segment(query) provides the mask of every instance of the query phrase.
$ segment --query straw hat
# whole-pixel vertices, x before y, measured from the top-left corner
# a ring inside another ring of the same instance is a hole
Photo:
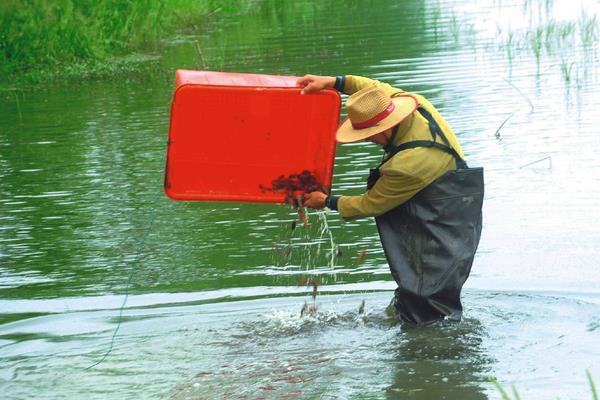
[[[390,97],[381,86],[373,86],[361,90],[351,95],[347,100],[346,107],[348,118],[342,122],[337,131],[336,138],[339,143],[347,143],[356,142],[377,134],[386,130],[400,123],[417,109],[418,105],[418,101],[414,96],[406,94],[390,98]]]

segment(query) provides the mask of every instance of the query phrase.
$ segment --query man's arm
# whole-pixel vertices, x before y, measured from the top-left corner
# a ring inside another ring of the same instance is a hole
[[[403,92],[401,89],[395,88],[388,84],[375,80],[359,76],[349,75],[335,77],[331,76],[306,75],[298,79],[297,84],[303,88],[302,94],[308,94],[328,88],[334,88],[346,94],[350,95],[362,89],[373,86],[381,86],[390,97]]]
[[[347,220],[380,215],[390,210],[407,201],[427,185],[427,183],[416,177],[402,173],[396,173],[392,175],[382,175],[374,186],[363,195],[355,196],[328,196],[324,193],[320,192],[312,192],[304,195],[304,206],[315,209],[321,209],[326,206],[338,211],[342,217]]]
[[[390,175],[386,174],[382,175],[374,186],[368,191],[362,195],[356,196],[340,196],[337,202],[338,211],[343,219],[348,220],[381,215],[390,210],[404,203],[409,200],[427,185],[427,183],[415,176],[401,173]]]
[[[388,84],[380,81],[364,77],[351,75],[345,75],[345,82],[343,90],[343,93],[350,95],[358,91],[368,87],[375,86],[379,86],[383,88],[387,94],[391,97],[400,93],[403,93],[403,90],[395,88]]]
[[[319,91],[328,88],[334,88],[336,81],[336,77],[327,76],[311,75],[305,75],[297,80],[297,85],[303,88],[300,94],[307,94]]]

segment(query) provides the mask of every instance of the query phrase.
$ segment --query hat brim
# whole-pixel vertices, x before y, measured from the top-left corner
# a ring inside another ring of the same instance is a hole
[[[336,136],[337,143],[348,143],[357,142],[382,132],[400,123],[415,111],[418,106],[418,101],[413,95],[401,95],[390,98],[395,105],[395,110],[385,118],[374,125],[367,128],[359,129],[355,129],[348,117],[342,122],[337,131]]]

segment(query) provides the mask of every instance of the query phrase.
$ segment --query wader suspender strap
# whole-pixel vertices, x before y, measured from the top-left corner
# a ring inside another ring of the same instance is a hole
[[[384,148],[385,153],[390,153],[394,150],[393,142],[394,142],[398,132],[399,128],[399,124],[392,128],[392,133],[388,143]],[[384,162],[385,160],[385,154],[384,155]],[[383,165],[383,160],[382,163]]]
[[[448,140],[437,123],[429,112],[420,106],[416,110],[428,121],[433,141],[421,140],[408,142],[392,148],[388,151],[388,156],[380,165],[380,166],[399,152],[404,150],[419,147],[435,147],[453,156],[455,160],[457,169],[464,169],[468,168],[466,163],[460,156],[455,149],[451,147]],[[446,145],[441,144],[436,141],[436,136],[440,136]]]

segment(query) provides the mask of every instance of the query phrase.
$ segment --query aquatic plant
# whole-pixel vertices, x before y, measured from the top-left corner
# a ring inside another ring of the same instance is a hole
[[[591,390],[592,392],[593,400],[597,400],[599,399],[598,396],[592,377],[589,371],[587,369],[586,371],[586,376],[590,385]]]
[[[569,62],[569,60],[563,58],[562,57],[560,66],[561,74],[565,83],[569,84],[571,81],[571,73],[572,69],[575,64],[575,62]]]
[[[497,138],[495,139],[499,139],[501,138],[500,131],[503,127],[513,115],[515,115],[518,110],[519,112],[519,109],[517,109],[510,114],[504,119],[495,132],[494,135]]]
[[[577,65],[582,64],[582,70],[585,76],[587,69],[585,65],[589,62],[594,62],[589,58],[595,54],[590,50],[594,50],[599,37],[597,15],[588,15],[583,12],[577,21],[560,21],[549,19],[539,25],[530,28],[523,31],[512,31],[504,32],[498,27],[498,37],[502,38],[498,48],[506,53],[510,76],[516,52],[521,49],[531,52],[535,58],[538,76],[543,55],[558,55],[561,62],[555,64],[560,67],[561,74],[564,81],[569,84],[575,81],[573,71],[579,71]],[[584,59],[580,64],[577,48],[583,48]],[[579,81],[579,72],[576,76]]]
[[[440,23],[441,12],[441,8],[439,3],[437,3],[436,7],[432,9],[429,13],[431,17],[431,25],[433,26],[434,34],[434,38],[436,42],[438,39],[438,27]]]
[[[23,119],[23,117],[20,104],[19,96],[18,92],[15,91],[14,93],[16,104],[17,111],[19,118],[20,121],[24,120]]]
[[[506,45],[507,53],[509,64],[513,65],[512,64],[512,61],[514,56],[513,51],[513,47],[515,44],[515,37],[514,32],[510,31],[508,34]]]
[[[491,381],[494,385],[501,395],[503,400],[513,400],[506,390],[495,378],[490,378]],[[512,391],[514,396],[514,400],[520,400],[520,397],[514,385],[511,385]]]
[[[459,43],[460,33],[460,25],[458,19],[456,15],[452,15],[449,26],[451,34],[455,43]]]
[[[575,26],[575,22],[558,22],[551,19],[545,26],[541,27],[543,38],[543,43],[545,48],[548,53],[552,53],[556,49],[568,44],[572,44],[574,38]]]
[[[456,14],[452,14],[448,26],[449,31],[454,43],[458,45],[459,44],[464,44],[473,45],[476,32],[473,24],[467,22],[463,19],[456,16]]]
[[[513,61],[515,54],[515,50],[518,46],[518,43],[516,41],[516,36],[514,31],[509,30],[505,39],[503,39],[498,48],[502,51],[506,51],[506,55],[508,63],[509,69],[509,76],[512,76],[512,71]],[[503,37],[501,27],[497,25],[497,37]]]
[[[596,15],[588,16],[583,10],[580,19],[579,17],[578,24],[581,41],[584,47],[590,47],[598,38],[598,21]]]
[[[521,399],[514,385],[511,385],[513,397],[510,396],[505,388],[494,378],[490,376],[489,380],[501,394],[503,400],[519,400]],[[590,387],[592,395],[592,400],[599,400],[595,385],[590,372],[586,369],[586,376],[588,380]]]
[[[528,32],[527,36],[535,57],[537,65],[539,71],[539,67],[543,42],[544,32],[544,27],[538,27],[533,31]]]

